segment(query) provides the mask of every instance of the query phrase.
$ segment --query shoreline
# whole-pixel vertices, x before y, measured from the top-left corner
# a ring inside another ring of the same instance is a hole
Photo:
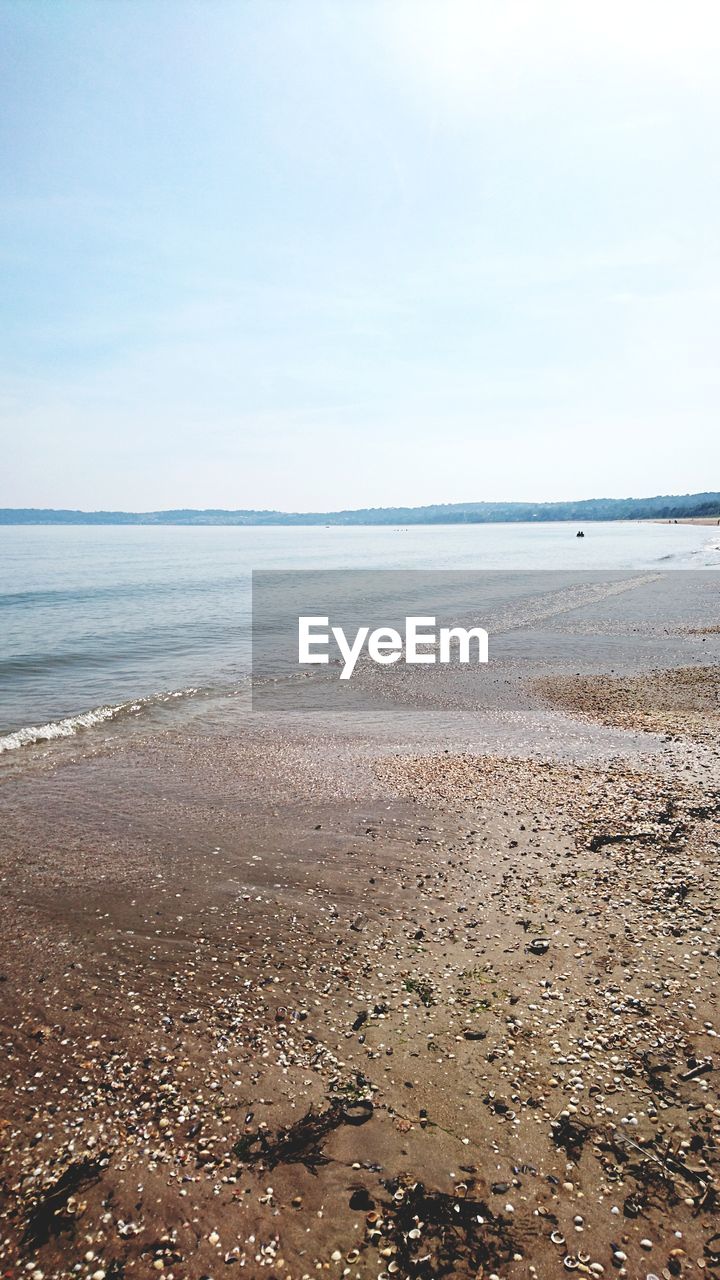
[[[670,525],[674,524],[691,525],[714,527],[720,526],[720,515],[709,517],[680,517],[672,519],[653,519],[651,523]]]

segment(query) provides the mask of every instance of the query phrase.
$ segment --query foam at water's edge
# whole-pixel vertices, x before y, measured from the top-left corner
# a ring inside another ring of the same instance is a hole
[[[161,703],[171,699],[191,696],[200,691],[194,687],[181,690],[163,693],[147,698],[115,705],[100,706],[89,711],[38,726],[26,726],[0,737],[0,753],[39,743],[72,736],[81,730],[91,728],[101,723],[115,719],[123,714],[138,713],[147,707]]]

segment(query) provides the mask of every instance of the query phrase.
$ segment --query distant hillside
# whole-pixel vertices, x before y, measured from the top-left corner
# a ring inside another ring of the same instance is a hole
[[[508,503],[488,502],[407,507],[374,508],[331,512],[296,513],[264,510],[200,510],[184,509],[143,513],[41,509],[0,509],[0,524],[151,525],[393,525],[562,521],[586,522],[608,520],[671,519],[720,515],[720,491],[699,494],[659,496],[649,498],[597,499],[551,503]]]

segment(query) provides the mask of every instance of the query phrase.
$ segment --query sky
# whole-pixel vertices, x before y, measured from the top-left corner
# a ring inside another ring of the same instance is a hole
[[[0,0],[0,506],[144,510],[181,507],[324,509],[485,500],[549,500],[720,489],[720,148],[720,9],[714,1],[442,0],[45,0]]]

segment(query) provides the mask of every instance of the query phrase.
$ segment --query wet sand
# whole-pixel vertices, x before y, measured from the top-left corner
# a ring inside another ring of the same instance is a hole
[[[717,668],[688,682],[678,675],[662,708],[663,745],[638,689],[605,679],[579,689],[556,679],[540,691],[563,715],[645,732],[647,755],[588,763],[402,749],[261,727],[243,736],[173,732],[95,753],[49,756],[32,774],[9,775],[2,789],[2,1037],[6,1052],[0,1101],[2,1172],[0,1274],[54,1277],[247,1276],[554,1276],[567,1270],[634,1277],[716,1274],[719,1111],[717,1030],[720,785],[716,734],[687,735],[717,710]]]
[[[536,687],[549,703],[574,715],[610,726],[672,736],[681,740],[687,738],[713,745],[720,741],[720,668],[695,666],[666,671],[659,670],[632,677],[616,678],[610,681],[602,677],[564,676],[537,679]],[[693,629],[692,634],[703,636],[718,633],[719,628]]]

